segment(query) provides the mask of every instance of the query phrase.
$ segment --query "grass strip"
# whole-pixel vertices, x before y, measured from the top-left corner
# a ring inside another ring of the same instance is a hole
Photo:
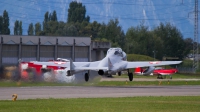
[[[91,83],[93,82],[77,83],[61,83],[45,82],[19,82],[5,81],[1,81],[0,83],[0,87],[23,87],[40,86],[153,86],[151,85],[155,86],[166,85],[170,86],[185,85],[200,85],[200,81],[169,81],[171,80],[167,81],[163,81],[161,80],[159,81],[131,81],[133,82],[127,81],[106,81]]]
[[[199,112],[200,108],[200,96],[163,96],[157,97],[152,96],[148,97],[135,97],[113,98],[81,98],[59,99],[40,99],[20,100],[14,101],[4,100],[0,100],[0,112]]]

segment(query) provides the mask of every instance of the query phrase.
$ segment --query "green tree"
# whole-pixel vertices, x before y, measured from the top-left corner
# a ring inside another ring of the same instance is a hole
[[[92,24],[91,22],[91,32],[92,38],[97,38],[98,37],[98,33],[100,30],[101,24],[96,21],[95,20]]]
[[[22,35],[22,21],[20,21],[16,20],[15,22],[14,31],[14,35]]]
[[[51,17],[52,17],[51,13],[49,13],[49,18],[48,16],[49,21],[51,21]]]
[[[2,34],[10,35],[8,34],[10,34],[9,23],[9,19],[8,12],[5,10],[4,9],[3,16],[3,25]]]
[[[52,16],[51,17],[51,21],[57,21],[57,15],[55,10],[54,9]]]
[[[41,35],[42,30],[41,29],[41,25],[38,21],[35,25],[35,35]]]
[[[14,35],[19,35],[19,21],[17,19],[15,22],[14,31]]]
[[[163,41],[163,51],[162,49],[164,56],[171,57],[179,57],[180,59],[184,59],[183,58],[185,54],[184,52],[185,48],[185,43],[183,39],[183,37],[180,31],[174,26],[169,23],[164,24],[162,23],[161,22],[160,26],[159,26],[154,29],[154,32],[158,38],[159,36]]]
[[[47,11],[44,16],[44,22],[46,22],[50,21],[49,18],[49,12]]]
[[[44,32],[47,33],[45,34],[49,36],[56,35],[56,31],[58,30],[58,25],[59,25],[57,21],[49,21],[47,24],[49,28],[48,27],[48,31]]]
[[[30,25],[29,23],[28,34],[29,35],[34,35],[34,27],[32,22]]]
[[[65,33],[63,29],[64,29],[66,23],[63,22],[63,21],[59,21],[61,22],[58,22],[58,27],[55,34],[59,36],[65,36]]]
[[[193,40],[190,38],[186,38],[184,39],[185,47],[184,54],[185,56],[189,54],[189,53],[193,53],[191,52],[193,49]]]
[[[22,21],[20,21],[19,24],[19,35],[22,35],[23,31],[22,26]]]
[[[57,32],[59,23],[57,21],[57,15],[55,9],[53,12],[53,14],[52,14],[47,11],[44,16],[43,27],[43,33],[41,33],[49,36],[56,35],[60,35],[55,33]]]
[[[80,23],[84,21],[88,21],[89,23],[90,18],[88,15],[86,18],[85,14],[86,16],[86,10],[85,6],[82,5],[82,3],[78,3],[77,1],[72,1],[69,6],[68,13],[68,17],[67,21],[68,23],[73,22],[75,23],[78,22]]]
[[[126,33],[125,43],[125,49],[127,53],[132,54],[132,53],[137,54],[147,55],[153,57],[155,52],[155,58],[159,59],[161,60],[163,55],[162,54],[162,42],[161,38],[155,35],[153,31],[150,31],[148,27],[144,25],[143,21],[141,24],[135,27],[130,27]]]
[[[121,27],[120,25],[119,27],[119,23],[118,19],[113,20],[112,18],[108,23],[106,26],[104,23],[103,23],[100,28],[99,30],[98,37],[103,39],[104,38],[105,38],[110,41],[111,41],[112,45],[112,47],[122,47],[120,46],[125,43],[122,43],[125,41],[122,41],[126,39],[124,39],[125,37],[125,36],[123,31]]]
[[[103,39],[107,40],[106,34],[106,30],[107,26],[105,23],[102,23],[100,27],[98,32],[97,37],[98,40],[102,40]],[[100,39],[98,39],[98,38],[99,38]],[[96,40],[96,39],[95,38],[95,40]]]
[[[78,32],[76,27],[74,26],[76,25],[70,24],[66,24],[64,28],[64,32],[66,36],[78,36]]]
[[[48,31],[48,22],[50,21],[49,18],[49,12],[47,11],[44,16],[43,27],[43,31],[46,32]]]

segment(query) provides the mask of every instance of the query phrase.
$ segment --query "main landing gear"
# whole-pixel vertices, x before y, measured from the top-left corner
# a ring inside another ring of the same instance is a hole
[[[85,73],[85,81],[88,82],[89,78],[89,74],[87,73]]]
[[[121,76],[121,72],[122,71],[118,72],[118,76]]]
[[[129,81],[132,81],[133,79],[133,73],[130,73],[128,69],[128,73]]]
[[[162,75],[158,75],[157,78],[158,79],[163,79]]]
[[[157,79],[166,79],[166,74],[165,76],[159,75],[158,74]],[[171,75],[169,79],[172,79],[172,77]]]

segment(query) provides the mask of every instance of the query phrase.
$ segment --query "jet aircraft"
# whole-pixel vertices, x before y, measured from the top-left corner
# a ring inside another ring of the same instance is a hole
[[[56,61],[44,62],[33,61],[29,62],[35,65],[50,66],[64,68],[64,70],[67,76],[71,76],[77,73],[84,71],[89,71],[85,73],[85,81],[89,81],[89,77],[90,71],[98,71],[98,74],[101,75],[106,75],[108,76],[113,75],[117,73],[120,75],[121,75],[121,71],[127,70],[129,79],[129,81],[132,81],[133,79],[133,73],[129,71],[129,69],[139,67],[150,67],[165,65],[179,64],[182,62],[180,61],[154,61],[150,62],[146,61],[138,62],[140,61],[132,62],[127,61],[127,56],[125,52],[120,48],[110,48],[109,50],[108,48],[107,54],[103,59],[99,61],[89,62],[74,62],[70,59],[71,60],[67,60],[60,62]]]

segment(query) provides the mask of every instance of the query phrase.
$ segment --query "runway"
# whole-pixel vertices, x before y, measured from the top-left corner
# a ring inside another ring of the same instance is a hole
[[[50,87],[4,87],[0,88],[0,100],[11,100],[12,98],[12,94],[17,94],[18,96],[17,100],[24,99],[34,99],[41,98],[39,99],[54,98],[92,98],[99,97],[97,98],[104,97],[124,97],[145,96],[194,96],[192,95],[199,96],[200,94],[200,86],[138,86],[118,87],[108,87],[80,86],[57,86],[52,87],[48,86]]]

